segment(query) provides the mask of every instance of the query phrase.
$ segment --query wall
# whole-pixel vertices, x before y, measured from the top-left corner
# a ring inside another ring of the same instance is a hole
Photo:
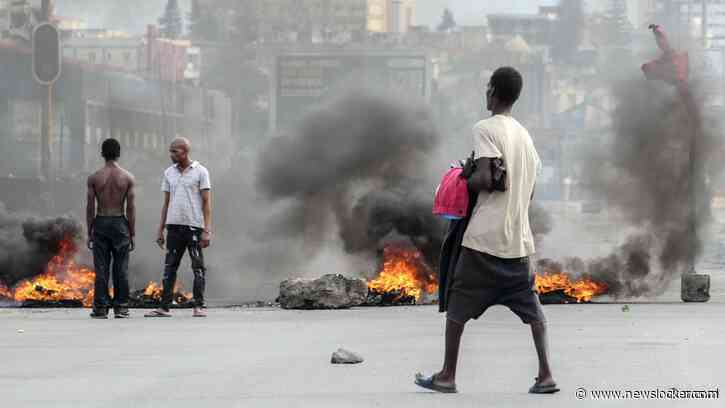
[[[67,58],[72,58],[87,64],[98,64],[119,67],[131,72],[136,72],[140,71],[142,61],[144,57],[143,47],[141,43],[140,39],[74,39],[63,40],[63,56]]]

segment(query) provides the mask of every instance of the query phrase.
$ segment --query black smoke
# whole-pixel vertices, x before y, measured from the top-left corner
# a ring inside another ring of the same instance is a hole
[[[547,235],[553,230],[553,218],[549,212],[541,205],[535,202],[532,202],[529,209],[529,215],[530,225],[537,247],[545,237]]]
[[[4,205],[0,202],[0,283],[10,287],[24,279],[31,278],[44,272],[48,261],[59,252],[61,242],[65,239],[70,239],[76,244],[80,239],[82,228],[78,221],[70,217],[42,218],[33,217],[27,218],[7,212]]]
[[[617,83],[613,91],[617,106],[613,113],[613,130],[611,138],[593,141],[584,155],[586,167],[582,172],[586,187],[607,202],[609,208],[618,211],[635,231],[609,255],[585,261],[577,258],[568,259],[556,266],[574,274],[585,274],[610,286],[609,294],[615,297],[637,297],[661,294],[673,279],[690,271],[703,252],[704,228],[711,218],[710,205],[712,194],[709,182],[721,173],[722,161],[716,157],[723,145],[717,123],[704,108],[705,98],[701,84],[693,83],[690,88],[696,102],[688,108],[686,96],[672,86],[660,81],[647,81],[643,79]]]
[[[287,202],[289,206],[284,218],[276,220],[274,230],[280,235],[301,237],[309,248],[320,249],[326,244],[322,238],[330,228],[335,229],[345,251],[352,254],[377,253],[387,239],[404,238],[417,246],[431,264],[436,264],[444,226],[432,213],[432,196],[436,186],[427,170],[430,166],[429,155],[438,144],[439,136],[426,108],[412,101],[403,101],[367,92],[357,92],[333,101],[328,105],[311,113],[289,134],[273,139],[262,152],[256,174],[256,187],[272,202]]]

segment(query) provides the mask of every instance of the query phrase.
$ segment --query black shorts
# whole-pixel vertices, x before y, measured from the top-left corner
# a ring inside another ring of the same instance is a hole
[[[453,280],[448,295],[447,318],[458,323],[464,324],[471,319],[478,319],[491,305],[503,305],[508,307],[526,324],[545,321],[543,311],[537,294],[534,289],[535,277],[530,267],[529,258],[504,259],[463,247],[455,269]]]

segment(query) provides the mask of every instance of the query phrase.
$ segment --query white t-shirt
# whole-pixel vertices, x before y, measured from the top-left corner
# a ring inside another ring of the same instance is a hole
[[[166,169],[163,177],[161,191],[170,193],[170,201],[167,214],[166,225],[181,225],[202,228],[204,227],[202,190],[211,189],[210,177],[207,169],[195,160],[182,174],[177,164]]]
[[[464,247],[501,258],[519,258],[529,256],[535,253],[535,247],[529,221],[529,205],[541,163],[528,131],[515,119],[506,115],[497,115],[479,122],[473,128],[475,158],[503,158],[507,173],[507,190],[503,192],[492,192],[484,191],[480,193],[462,243]]]

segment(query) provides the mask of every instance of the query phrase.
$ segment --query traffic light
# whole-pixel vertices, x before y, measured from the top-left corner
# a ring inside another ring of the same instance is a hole
[[[35,27],[33,34],[33,73],[36,81],[41,84],[45,85],[49,85],[55,82],[59,77],[61,73],[61,59],[60,36],[58,29],[53,24],[47,23],[42,23]]]

